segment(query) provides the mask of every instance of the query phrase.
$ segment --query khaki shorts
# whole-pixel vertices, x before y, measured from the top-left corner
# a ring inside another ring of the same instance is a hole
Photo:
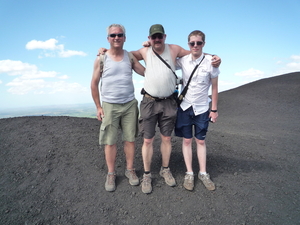
[[[102,145],[102,144],[111,145],[116,144],[118,139],[118,129],[120,128],[122,132],[122,141],[134,142],[136,137],[138,133],[138,117],[139,113],[138,108],[138,103],[136,99],[135,99],[127,103],[121,104],[116,104],[104,102],[102,103],[102,107],[104,111],[104,117],[102,123],[100,127],[99,144]]]
[[[175,126],[177,111],[177,102],[173,99],[167,99],[159,101],[156,101],[150,98],[144,96],[141,102],[140,106],[140,110],[141,116],[139,120],[139,128],[144,138],[149,139],[154,138],[156,127],[156,123],[160,129],[160,133],[164,136],[171,136]]]

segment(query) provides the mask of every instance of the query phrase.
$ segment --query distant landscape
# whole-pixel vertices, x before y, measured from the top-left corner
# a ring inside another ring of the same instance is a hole
[[[96,118],[96,108],[94,104],[92,103],[86,103],[88,104],[84,104],[62,105],[46,106],[32,107],[20,108],[4,109],[0,109],[0,118],[25,117],[23,116],[64,116],[79,117],[92,118]]]

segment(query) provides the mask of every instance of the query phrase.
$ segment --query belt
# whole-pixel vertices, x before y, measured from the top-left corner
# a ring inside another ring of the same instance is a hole
[[[144,96],[153,100],[158,101],[169,99],[170,99],[174,96],[173,95],[166,97],[161,97],[163,98],[159,97],[154,97],[146,93],[145,92]]]

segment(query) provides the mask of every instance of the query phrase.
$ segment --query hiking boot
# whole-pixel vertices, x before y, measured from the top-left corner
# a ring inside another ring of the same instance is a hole
[[[203,183],[207,189],[213,191],[211,190],[215,190],[215,185],[210,179],[210,177],[208,173],[204,175],[199,172],[198,177]]]
[[[160,176],[164,177],[166,183],[170,186],[175,186],[176,184],[176,182],[174,178],[171,173],[170,168],[164,169],[162,166],[159,175],[160,173]]]
[[[107,176],[105,184],[105,187],[106,191],[112,192],[115,191],[116,187],[115,183],[116,175],[115,173],[108,173]]]
[[[184,181],[183,186],[188,190],[192,191],[194,187],[194,175],[186,174],[184,178]]]
[[[137,185],[139,184],[139,180],[135,172],[135,169],[127,170],[126,168],[125,173],[125,175],[129,180],[130,185]]]
[[[141,185],[142,183],[142,192],[146,194],[148,194],[152,192],[152,188],[151,181],[152,181],[151,177],[151,173],[149,174],[145,174],[143,175],[143,179]]]

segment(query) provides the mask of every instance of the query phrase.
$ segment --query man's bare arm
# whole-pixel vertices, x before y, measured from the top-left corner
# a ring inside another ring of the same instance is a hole
[[[212,95],[211,110],[216,110],[218,109],[218,77],[211,79],[212,83]],[[209,117],[211,118],[212,122],[216,122],[218,117],[218,112],[213,112],[211,111]]]
[[[142,76],[144,76],[145,67],[137,60],[135,56],[133,56],[133,70],[137,73]]]
[[[104,117],[104,113],[102,107],[101,108],[99,89],[99,84],[102,73],[100,70],[100,57],[98,56],[94,62],[94,66],[91,83],[91,91],[93,99],[97,109],[97,116],[98,120],[102,121],[102,117]]]

